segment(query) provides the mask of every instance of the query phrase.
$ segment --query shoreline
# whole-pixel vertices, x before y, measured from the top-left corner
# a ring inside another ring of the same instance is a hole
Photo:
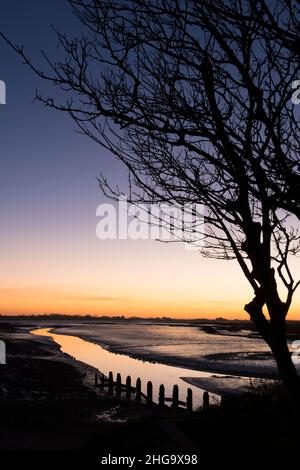
[[[20,328],[10,325],[0,328],[0,336],[7,346],[7,360],[5,365],[1,365],[0,402],[1,413],[0,432],[0,451],[59,451],[64,450],[71,451],[87,449],[99,450],[99,442],[104,446],[116,450],[125,443],[130,450],[130,444],[137,442],[141,446],[148,442],[147,435],[151,439],[155,446],[159,444],[158,436],[160,419],[172,420],[182,413],[169,409],[162,409],[113,395],[94,387],[94,373],[97,369],[61,351],[60,347],[51,338],[30,334],[34,326]],[[166,435],[167,444],[173,445],[172,432]]]
[[[0,386],[1,421],[0,426],[0,450],[13,452],[24,457],[19,452],[41,451],[46,452],[67,451],[77,462],[80,450],[85,460],[92,455],[98,456],[102,449],[109,449],[114,455],[141,452],[145,454],[152,453],[175,454],[179,448],[183,452],[206,452],[209,457],[217,451],[221,455],[229,450],[232,456],[241,448],[250,453],[261,450],[258,439],[267,450],[288,452],[298,448],[299,438],[296,430],[287,431],[285,420],[283,424],[281,407],[271,400],[265,402],[255,395],[229,398],[217,405],[212,398],[209,408],[190,413],[182,410],[137,404],[132,401],[122,401],[105,393],[97,393],[92,382],[89,388],[82,382],[82,369],[89,369],[93,375],[94,368],[67,355],[52,338],[30,334],[30,330],[38,329],[37,325],[24,325],[20,328],[10,325],[0,328],[0,336],[7,344],[7,364],[2,366],[2,380]],[[209,385],[208,380],[215,381],[221,378],[208,377],[206,383],[208,392],[215,393],[209,389],[217,383]],[[240,382],[240,377],[224,377],[224,383],[232,380]],[[50,325],[45,325],[49,330],[54,328]],[[182,377],[187,383],[190,377]],[[194,381],[199,381],[198,377],[192,377]],[[104,345],[94,339],[94,343]],[[206,389],[203,382],[200,388]]]

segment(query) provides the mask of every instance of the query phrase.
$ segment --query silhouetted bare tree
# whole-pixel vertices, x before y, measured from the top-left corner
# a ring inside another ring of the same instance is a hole
[[[65,33],[57,33],[65,57],[60,63],[46,59],[51,71],[44,72],[34,66],[19,47],[15,47],[30,67],[43,78],[51,81],[70,96],[65,104],[52,98],[38,97],[45,105],[68,113],[84,133],[109,150],[127,167],[130,177],[131,201],[164,202],[180,205],[187,203],[204,203],[206,207],[206,255],[222,259],[236,259],[254,292],[254,297],[244,308],[273,352],[282,379],[295,406],[299,401],[299,380],[288,349],[286,338],[286,318],[297,286],[289,267],[289,256],[298,252],[298,233],[289,214],[291,195],[299,190],[298,179],[286,188],[286,178],[292,178],[299,153],[298,123],[291,103],[292,83],[297,78],[298,64],[286,54],[286,46],[275,36],[271,18],[264,12],[267,26],[258,22],[258,17],[267,2],[247,0],[208,1],[182,0],[69,0],[74,12],[82,26],[82,36],[69,39]],[[100,181],[102,189],[113,198],[119,196],[102,175]],[[284,299],[279,296],[278,280],[287,291]],[[272,9],[274,16],[280,13],[279,1]]]

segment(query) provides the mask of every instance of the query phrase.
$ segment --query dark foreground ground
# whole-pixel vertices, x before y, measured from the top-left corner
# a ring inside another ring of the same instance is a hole
[[[0,337],[7,344],[7,364],[0,367],[0,456],[8,451],[11,458],[33,455],[31,451],[71,451],[70,458],[77,456],[101,458],[109,453],[113,455],[137,455],[175,453],[197,454],[201,457],[231,456],[241,452],[250,457],[267,452],[274,456],[281,452],[291,455],[300,454],[300,438],[299,427],[294,426],[285,406],[247,396],[242,399],[232,399],[223,407],[216,407],[192,414],[153,407],[117,399],[93,387],[94,370],[61,353],[58,348],[50,339],[33,336],[19,326],[2,323],[0,327]]]

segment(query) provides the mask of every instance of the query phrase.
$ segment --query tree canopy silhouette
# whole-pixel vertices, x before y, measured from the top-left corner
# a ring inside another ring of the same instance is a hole
[[[256,116],[264,125],[269,117],[268,126],[276,125],[276,121],[279,117],[286,126],[288,133],[282,133],[281,140],[271,139],[272,151],[261,156],[261,163],[268,179],[268,186],[272,191],[277,205],[283,207],[292,212],[300,219],[300,179],[299,150],[298,143],[300,115],[299,109],[300,71],[300,3],[296,0],[259,0],[253,3],[253,20],[256,26],[256,38],[261,44],[268,42],[271,49],[276,50],[274,57],[278,61],[273,71],[273,77],[291,86],[298,100],[295,107],[291,100],[288,107],[288,102],[283,99],[281,108],[278,101],[277,115],[272,121],[272,115],[263,112]],[[234,2],[218,2],[211,2],[210,7],[220,18],[224,18],[225,22],[230,23],[236,26],[240,24],[247,24],[248,16],[248,9],[237,10]],[[256,104],[263,110],[267,110],[268,106],[263,93]],[[271,111],[275,111],[272,106]]]

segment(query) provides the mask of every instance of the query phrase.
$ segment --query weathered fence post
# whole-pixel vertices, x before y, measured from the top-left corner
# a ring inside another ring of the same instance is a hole
[[[159,388],[159,404],[160,406],[164,406],[165,404],[165,388],[163,384],[161,384]]]
[[[173,387],[172,402],[172,408],[178,408],[179,402],[179,390],[178,385],[174,385]]]
[[[126,398],[129,400],[131,396],[131,377],[129,376],[127,376],[126,381]]]
[[[113,377],[113,373],[111,372],[109,372],[109,387],[108,389],[109,393],[113,394],[113,384],[114,386]]]
[[[116,395],[119,396],[121,395],[121,386],[122,388],[121,374],[119,373],[117,373],[116,382]]]
[[[206,390],[203,394],[203,410],[205,410],[209,408],[209,394]]]
[[[105,386],[105,378],[103,373],[101,376],[101,381],[100,388],[103,390]]]
[[[152,404],[153,402],[153,386],[151,381],[148,381],[147,384],[147,404]]]
[[[136,393],[135,400],[136,402],[140,402],[141,400],[141,380],[139,377],[136,382]]]
[[[192,412],[193,410],[193,394],[192,389],[188,388],[187,391],[187,397],[186,406],[188,411]]]
[[[95,387],[99,386],[98,385],[98,375],[96,371],[95,373]]]

